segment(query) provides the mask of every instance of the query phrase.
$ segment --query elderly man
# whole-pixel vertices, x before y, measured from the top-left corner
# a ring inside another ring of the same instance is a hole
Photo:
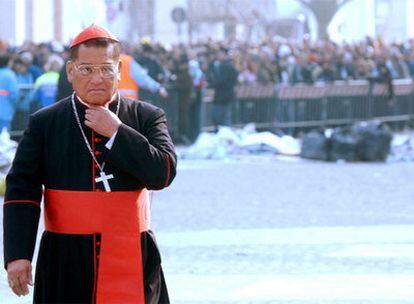
[[[4,204],[4,254],[9,284],[16,295],[26,295],[32,282],[31,266],[43,192],[45,230],[41,241],[34,285],[34,303],[169,303],[168,296],[162,272],[160,257],[154,237],[149,227],[149,212],[148,189],[160,189],[169,185],[176,174],[176,156],[167,128],[165,115],[162,110],[144,102],[121,98],[118,93],[120,45],[117,39],[105,29],[93,25],[80,33],[73,41],[71,47],[71,59],[67,64],[67,73],[74,90],[73,95],[39,111],[33,115],[17,151],[13,165],[7,177],[7,187]]]

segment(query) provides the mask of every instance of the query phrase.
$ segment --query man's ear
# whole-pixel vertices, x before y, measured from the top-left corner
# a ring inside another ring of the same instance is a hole
[[[122,64],[122,60],[120,60],[118,64],[118,70],[117,77],[118,81],[121,80],[121,72]]]
[[[71,82],[72,84],[73,78],[74,68],[73,63],[70,59],[66,64],[66,68],[67,78],[70,84]]]

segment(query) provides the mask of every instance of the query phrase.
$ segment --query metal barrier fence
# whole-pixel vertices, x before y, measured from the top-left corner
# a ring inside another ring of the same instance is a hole
[[[329,127],[353,123],[359,121],[376,119],[381,121],[390,123],[391,127],[397,127],[404,123],[408,126],[413,117],[414,89],[412,79],[406,80],[396,80],[393,84],[394,95],[390,97],[389,90],[386,84],[372,83],[364,81],[358,81],[347,83],[336,83],[332,85],[318,85],[306,88],[302,86],[286,87],[279,88],[276,97],[276,103],[290,107],[289,115],[283,115],[283,112],[279,112],[279,118],[273,127],[286,130],[287,128],[290,132],[317,127]]]
[[[351,124],[358,121],[376,119],[388,123],[394,128],[411,127],[414,119],[414,85],[412,79],[402,79],[393,82],[394,97],[389,99],[389,90],[385,84],[371,83],[364,81],[336,82],[332,84],[325,84],[285,86],[279,86],[269,85],[265,86],[255,85],[237,87],[237,100],[233,104],[233,126],[240,127],[253,122],[259,130],[280,130],[286,133],[294,134],[314,128]],[[168,90],[169,96],[165,99],[154,96],[152,103],[164,109],[166,113],[169,129],[173,138],[179,138],[179,116],[177,91],[171,86]],[[213,91],[206,90],[201,107],[201,126],[204,131],[215,130],[211,118]],[[18,121],[14,122],[11,134],[15,138],[20,136],[27,124],[27,120]],[[31,87],[22,87],[22,92],[31,90]]]
[[[286,133],[297,134],[298,132],[320,127],[331,127],[350,124],[360,121],[376,119],[388,123],[394,128],[410,127],[414,118],[414,85],[412,79],[402,79],[393,81],[394,96],[390,98],[387,85],[378,83],[371,83],[364,81],[336,82],[332,84],[316,84],[311,86],[303,84],[291,86],[261,86],[239,87],[237,91],[237,100],[233,106],[233,126],[241,127],[247,123],[254,122],[258,129],[270,130],[275,131],[280,130]],[[211,98],[212,91],[206,97],[203,130],[210,130],[215,129],[208,117],[212,107]]]

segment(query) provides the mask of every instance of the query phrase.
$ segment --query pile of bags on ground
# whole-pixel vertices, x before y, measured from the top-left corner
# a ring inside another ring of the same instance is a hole
[[[295,156],[300,154],[300,142],[296,139],[290,136],[279,136],[270,132],[256,132],[255,124],[247,124],[243,129],[238,129],[227,127],[220,127],[217,133],[210,133],[204,132],[200,134],[194,144],[183,151],[180,155],[181,158],[188,159],[224,159],[235,155],[262,154],[268,153]]]
[[[0,132],[0,196],[4,196],[5,186],[5,177],[10,168],[16,152],[17,144],[16,142],[11,140],[9,134],[5,128]]]
[[[279,135],[269,132],[256,132],[255,124],[249,124],[241,129],[226,127],[220,127],[217,133],[202,132],[193,145],[180,150],[179,157],[185,159],[224,159],[244,155],[257,155],[274,154],[292,156],[325,161],[338,161],[353,162],[362,161],[366,162],[399,161],[414,161],[414,133],[408,134],[393,134],[387,125],[376,121],[357,123],[351,126],[340,127],[333,129],[314,130],[308,133],[300,139],[285,135]]]
[[[305,135],[302,141],[302,146],[300,155],[304,158],[328,161],[344,161],[348,162],[363,161],[374,162],[381,161],[385,161],[391,150],[391,144],[393,136],[391,130],[385,125],[379,122],[361,122],[351,126],[341,127],[333,129],[323,130],[315,130]]]

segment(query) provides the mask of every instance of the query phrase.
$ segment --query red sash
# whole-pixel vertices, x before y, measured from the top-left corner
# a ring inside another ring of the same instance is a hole
[[[86,191],[71,191],[46,189],[44,215],[46,230],[51,232],[73,234],[101,234],[100,254],[94,257],[99,260],[98,270],[94,261],[95,269],[96,303],[129,304],[138,304],[145,303],[140,233],[149,229],[148,191],[146,189],[138,191],[104,192]]]

